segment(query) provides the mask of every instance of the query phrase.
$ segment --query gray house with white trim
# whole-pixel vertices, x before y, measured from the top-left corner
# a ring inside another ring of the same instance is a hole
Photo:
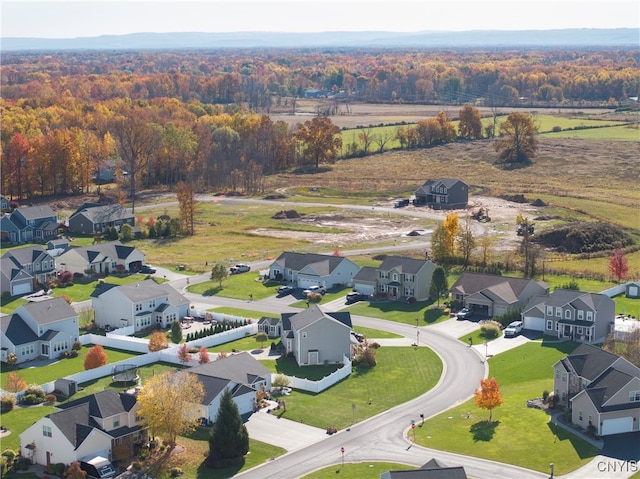
[[[102,232],[108,227],[115,228],[118,232],[123,224],[128,224],[133,227],[135,224],[135,217],[131,211],[118,204],[110,204],[106,205],[100,204],[86,203],[79,208],[69,217],[68,225],[70,233],[83,234],[93,234],[97,232]]]
[[[352,286],[353,279],[360,269],[358,265],[349,259],[341,256],[306,253],[284,252],[269,266],[269,278],[278,281],[290,282],[300,288],[308,288],[315,285],[331,288],[338,285]]]

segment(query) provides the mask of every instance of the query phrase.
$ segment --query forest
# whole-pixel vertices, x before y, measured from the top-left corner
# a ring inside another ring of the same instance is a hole
[[[296,113],[296,104],[311,91],[325,99],[326,110],[316,112],[318,116],[331,115],[341,104],[348,113],[350,103],[475,105],[489,107],[510,106],[602,108],[621,108],[629,98],[640,96],[639,52],[625,49],[571,51],[565,50],[420,50],[314,49],[296,50],[245,50],[2,52],[0,110],[2,117],[1,146],[2,192],[16,199],[84,192],[91,188],[97,172],[110,170],[129,179],[130,195],[139,187],[174,186],[180,181],[191,181],[197,188],[260,192],[265,176],[279,171],[318,165],[319,157],[302,144],[313,140],[298,127],[270,119],[270,113]],[[461,139],[448,123],[453,119],[440,116],[426,120],[442,134],[430,132],[428,141],[404,141],[403,148],[420,148]],[[323,123],[326,131],[338,133],[330,120]],[[322,161],[336,161],[335,157],[319,155]]]

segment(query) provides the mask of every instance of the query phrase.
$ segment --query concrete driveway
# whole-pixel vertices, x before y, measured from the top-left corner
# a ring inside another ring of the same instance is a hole
[[[328,437],[325,430],[290,420],[268,413],[264,409],[251,415],[245,424],[251,438],[273,445],[280,447],[290,452],[302,449]]]

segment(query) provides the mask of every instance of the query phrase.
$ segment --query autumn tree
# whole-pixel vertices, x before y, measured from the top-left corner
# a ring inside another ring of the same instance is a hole
[[[222,287],[222,281],[228,277],[228,271],[224,264],[216,263],[212,268],[210,279],[214,281],[219,281],[219,287]]]
[[[182,233],[186,235],[194,235],[195,231],[194,227],[196,210],[197,203],[195,199],[195,191],[192,183],[179,182],[177,186],[177,197],[179,205],[180,217],[180,228]]]
[[[458,126],[459,134],[462,138],[473,139],[482,139],[482,119],[478,109],[470,105],[466,105],[459,111],[459,122]]]
[[[303,156],[307,159],[314,163],[316,170],[320,163],[334,163],[337,159],[339,153],[342,147],[342,141],[339,128],[332,122],[330,118],[324,117],[316,117],[299,125],[295,134],[296,139],[300,142]]]
[[[531,278],[537,273],[537,262],[540,255],[540,249],[532,240],[532,236],[528,228],[524,228],[522,234],[522,240],[519,248],[519,252],[523,261],[523,273],[524,277]]]
[[[14,393],[25,390],[27,386],[26,380],[20,377],[17,372],[9,372],[7,376],[6,381],[4,388],[8,391]]]
[[[14,353],[12,352],[7,355],[7,364],[13,369],[15,368],[18,361],[18,356]]]
[[[139,393],[136,401],[141,407],[138,413],[141,417],[143,424],[150,428],[154,436],[158,435],[173,448],[176,443],[177,436],[187,434],[196,428],[200,420],[200,411],[195,405],[201,404],[204,394],[204,388],[195,375],[186,371],[168,372],[155,375],[148,379]]]
[[[468,215],[463,226],[459,228],[456,237],[456,241],[457,249],[462,257],[463,261],[463,269],[466,269],[470,261],[472,253],[476,246],[476,241],[471,225]]]
[[[150,335],[149,340],[148,348],[150,352],[153,352],[168,348],[168,342],[165,334],[159,330],[155,332]]]
[[[210,357],[207,349],[206,346],[201,346],[198,353],[198,360],[199,364],[205,364],[209,362],[210,362]]]
[[[87,478],[87,472],[82,470],[78,461],[73,461],[64,471],[64,479],[83,479]]]
[[[190,353],[188,348],[187,343],[183,343],[178,349],[177,356],[178,360],[184,365],[192,360],[192,356]]]
[[[489,234],[485,233],[478,241],[478,245],[481,251],[481,263],[484,268],[489,265],[493,258],[493,245],[495,242],[495,238]]]
[[[495,378],[489,379],[481,379],[480,388],[475,391],[474,401],[477,406],[483,409],[486,409],[490,411],[489,421],[492,421],[492,413],[493,409],[500,406],[503,402],[499,389],[499,386]]]
[[[95,345],[87,351],[84,362],[84,369],[87,370],[96,368],[102,366],[106,365],[108,362],[108,358],[106,353],[100,344]]]
[[[249,450],[249,435],[240,415],[238,407],[233,400],[232,392],[229,388],[225,388],[221,398],[220,404],[209,439],[209,454],[207,458],[207,466],[213,468],[223,468],[238,464],[241,462]]]
[[[438,308],[440,299],[445,296],[448,291],[448,282],[446,273],[443,267],[437,266],[433,271],[430,285],[430,289],[429,294],[432,299],[436,299]]]
[[[441,222],[434,230],[431,237],[431,250],[432,258],[437,262],[446,262],[449,258],[447,244],[448,237],[447,232],[443,224]]]
[[[460,227],[459,224],[459,217],[457,213],[448,213],[445,218],[443,224],[446,234],[446,249],[448,257],[455,257],[455,250],[456,238]]]
[[[628,272],[628,262],[624,255],[623,250],[617,249],[614,253],[609,259],[608,268],[609,272],[613,275],[613,277],[616,282],[620,282],[625,279]]]
[[[495,164],[516,165],[525,165],[530,163],[534,156],[537,150],[537,129],[531,117],[524,113],[514,112],[509,114],[507,118],[499,127],[499,136],[494,145],[495,151],[499,153],[499,158]]]

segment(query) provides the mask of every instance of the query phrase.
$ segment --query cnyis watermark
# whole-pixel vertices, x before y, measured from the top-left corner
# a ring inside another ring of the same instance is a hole
[[[626,460],[606,459],[608,460],[602,460],[597,462],[597,470],[600,472],[625,472],[634,473],[640,471],[640,463],[635,460],[624,461]]]

